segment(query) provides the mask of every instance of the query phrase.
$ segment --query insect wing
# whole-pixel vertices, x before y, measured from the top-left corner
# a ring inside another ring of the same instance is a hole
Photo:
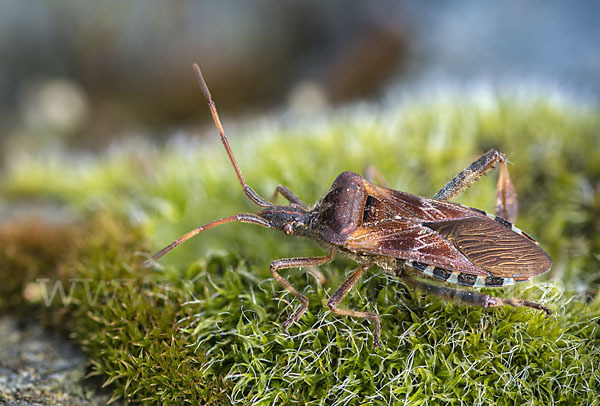
[[[449,270],[456,270],[475,275],[488,276],[489,274],[482,269],[474,265],[448,241],[435,231],[411,220],[401,219],[388,219],[372,224],[364,224],[348,237],[346,244],[347,248],[358,253],[364,253],[420,262]]]
[[[379,213],[379,218],[392,218],[399,217],[407,219],[412,219],[419,222],[444,220],[453,219],[459,219],[473,216],[487,218],[484,214],[479,213],[461,205],[455,203],[434,199],[430,199],[399,191],[394,190],[371,184],[366,182],[366,188],[368,195],[365,211],[370,210],[369,203],[376,208]]]
[[[452,243],[471,263],[487,271],[494,276],[526,279],[547,271],[551,266],[552,262],[549,256],[535,243],[494,220],[487,218],[472,217],[470,218],[424,223],[426,227],[430,228]]]
[[[366,200],[362,225],[348,239],[347,243],[349,248],[357,251],[421,262],[449,270],[453,270],[475,275],[486,275],[525,280],[546,271],[551,267],[552,262],[549,256],[529,237],[513,230],[510,223],[493,220],[484,213],[454,203],[421,197],[367,183],[366,188],[369,195]]]

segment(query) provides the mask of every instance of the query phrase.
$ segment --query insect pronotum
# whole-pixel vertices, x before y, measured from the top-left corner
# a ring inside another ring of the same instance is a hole
[[[216,220],[192,230],[155,254],[152,259],[157,260],[177,246],[201,232],[219,225],[235,221],[254,224],[282,231],[286,234],[307,237],[315,241],[327,251],[327,255],[319,257],[279,259],[271,262],[270,271],[274,278],[301,302],[301,306],[282,325],[283,330],[301,318],[307,309],[309,301],[278,273],[283,269],[321,265],[332,261],[336,251],[348,256],[360,264],[327,301],[331,312],[338,315],[369,319],[373,322],[374,346],[379,346],[380,320],[376,313],[342,309],[338,305],[369,266],[375,265],[400,278],[410,286],[441,297],[487,308],[506,305],[515,307],[524,306],[544,311],[548,317],[552,311],[541,304],[517,298],[499,298],[475,291],[434,284],[430,281],[445,282],[450,285],[462,285],[469,288],[500,287],[524,281],[547,271],[552,265],[551,259],[535,240],[512,224],[517,214],[516,194],[508,173],[506,161],[502,154],[494,150],[489,151],[452,179],[432,198],[420,197],[374,184],[354,172],[345,171],[336,178],[327,194],[311,209],[287,187],[278,185],[274,195],[280,194],[289,201],[289,205],[277,205],[260,196],[245,180],[224,133],[214,102],[197,64],[193,65],[198,82],[207,101],[222,142],[245,195],[263,210],[256,214],[242,213]],[[500,173],[497,188],[495,215],[448,201],[498,164]]]

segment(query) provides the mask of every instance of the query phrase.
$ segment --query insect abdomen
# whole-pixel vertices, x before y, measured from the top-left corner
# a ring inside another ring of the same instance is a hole
[[[501,287],[511,285],[517,282],[527,281],[530,280],[529,278],[519,279],[504,277],[488,276],[482,276],[474,275],[457,271],[452,271],[415,261],[404,261],[404,265],[429,277],[450,283],[471,287]]]

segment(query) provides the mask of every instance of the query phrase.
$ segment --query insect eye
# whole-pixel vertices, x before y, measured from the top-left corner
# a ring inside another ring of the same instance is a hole
[[[283,229],[284,233],[288,235],[292,235],[293,233],[293,228],[291,224],[292,223],[288,223],[284,225]]]

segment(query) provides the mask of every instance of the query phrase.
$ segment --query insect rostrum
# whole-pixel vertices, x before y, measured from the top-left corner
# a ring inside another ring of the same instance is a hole
[[[337,308],[338,305],[369,266],[375,265],[400,278],[410,286],[441,297],[484,307],[509,305],[530,307],[551,314],[551,310],[540,304],[517,298],[499,298],[471,290],[463,290],[450,286],[461,285],[472,288],[487,287],[500,287],[528,280],[548,270],[553,262],[535,240],[513,225],[518,210],[515,191],[509,176],[505,156],[494,150],[489,151],[452,179],[432,198],[421,197],[379,186],[352,172],[343,172],[336,178],[327,194],[311,209],[285,186],[278,186],[275,193],[280,194],[290,202],[287,206],[276,205],[263,198],[246,183],[226,138],[215,105],[198,66],[194,65],[197,79],[207,100],[222,142],[245,194],[249,199],[263,210],[256,214],[243,213],[217,220],[190,231],[154,255],[152,260],[157,260],[176,246],[201,232],[221,224],[236,221],[255,224],[282,231],[286,234],[308,237],[327,250],[327,255],[319,257],[278,259],[270,263],[270,271],[274,278],[301,302],[300,308],[281,325],[284,329],[301,318],[308,307],[308,300],[277,272],[283,269],[319,265],[332,261],[336,252],[346,255],[358,263],[358,267],[330,297],[327,305],[333,314],[370,319],[374,325],[374,345],[379,346],[380,323],[378,314]],[[498,163],[500,174],[498,183],[495,215],[448,201],[464,190]],[[446,282],[450,285],[441,286],[429,281]]]

